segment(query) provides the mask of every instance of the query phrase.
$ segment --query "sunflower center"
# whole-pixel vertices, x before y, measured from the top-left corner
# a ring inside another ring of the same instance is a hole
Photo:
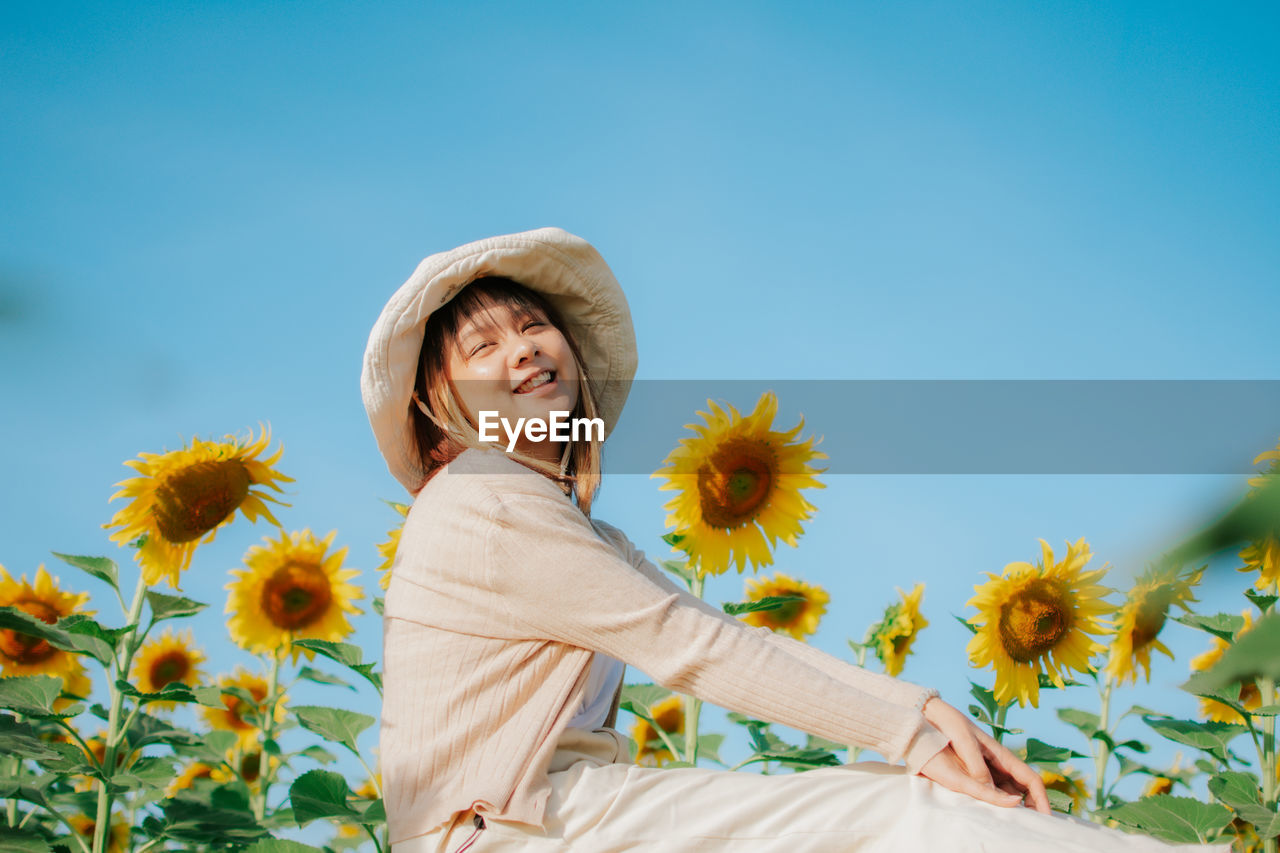
[[[680,706],[676,706],[659,711],[655,716],[654,720],[663,731],[670,733],[677,733],[683,729],[684,715],[684,709]],[[654,737],[657,737],[656,732]]]
[[[195,540],[212,530],[238,508],[247,496],[251,482],[249,471],[242,461],[236,459],[203,461],[189,465],[169,475],[156,488],[156,524],[162,536],[171,543],[183,543]]]
[[[328,577],[320,567],[312,563],[304,563],[291,560],[272,574],[263,585],[261,605],[271,622],[279,628],[292,631],[314,623],[326,613],[332,601],[332,594]]]
[[[243,756],[240,763],[240,772],[242,777],[246,783],[251,783],[257,780],[261,771],[261,752],[253,752]]]
[[[188,657],[182,650],[175,650],[159,656],[153,661],[149,669],[149,676],[154,689],[159,690],[169,683],[180,681],[186,677],[190,669],[190,662]]]
[[[1062,590],[1050,580],[1041,578],[1032,581],[1002,606],[999,621],[999,633],[1005,650],[1014,661],[1025,664],[1053,649],[1071,626],[1071,604]]]
[[[1156,638],[1165,623],[1170,605],[1176,596],[1176,592],[1171,585],[1162,585],[1151,591],[1143,600],[1136,609],[1133,629],[1131,633],[1132,644],[1135,651],[1146,646]]]
[[[40,663],[54,655],[58,651],[43,639],[10,629],[0,630],[0,654],[14,662],[28,665]],[[60,615],[57,610],[44,601],[37,599],[25,599],[14,602],[14,607],[49,624],[56,623]]]
[[[759,509],[765,504],[773,486],[776,460],[768,446],[749,439],[738,439],[727,442],[715,451],[698,470],[698,486],[700,505],[704,522],[713,527],[736,528],[754,519]]]

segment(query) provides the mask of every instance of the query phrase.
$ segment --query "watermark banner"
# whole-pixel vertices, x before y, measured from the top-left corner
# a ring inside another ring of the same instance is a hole
[[[1250,475],[1264,466],[1252,464],[1257,454],[1275,448],[1280,437],[1280,380],[639,380],[632,384],[624,413],[604,448],[606,473],[648,474],[656,469],[680,438],[692,435],[683,425],[704,422],[697,412],[707,410],[707,399],[734,406],[744,416],[750,413],[763,392],[774,391],[779,403],[772,429],[783,432],[805,418],[801,437],[821,436],[818,446],[829,458],[817,462],[831,474],[1179,474]]]

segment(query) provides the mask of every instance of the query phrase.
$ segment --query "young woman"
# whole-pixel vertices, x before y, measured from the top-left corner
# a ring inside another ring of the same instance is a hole
[[[689,594],[655,567],[620,531],[590,516],[601,475],[600,444],[619,418],[636,366],[634,335],[623,293],[601,256],[586,242],[559,229],[546,228],[473,242],[426,259],[383,309],[365,353],[361,388],[373,431],[391,472],[414,496],[395,559],[384,612],[384,697],[380,748],[386,810],[394,853],[515,850],[648,851],[1041,851],[1168,850],[1170,846],[1050,812],[1040,776],[931,690],[857,667],[764,628],[752,628]],[[785,775],[633,766],[625,737],[613,728],[626,663],[665,686],[751,716],[875,750],[896,764],[870,762]],[[565,413],[584,426],[577,441],[554,441],[517,427]]]

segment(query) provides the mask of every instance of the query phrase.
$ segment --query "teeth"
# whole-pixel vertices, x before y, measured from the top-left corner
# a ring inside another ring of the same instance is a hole
[[[516,389],[516,393],[525,393],[551,381],[551,371],[543,371],[543,372],[527,380]]]

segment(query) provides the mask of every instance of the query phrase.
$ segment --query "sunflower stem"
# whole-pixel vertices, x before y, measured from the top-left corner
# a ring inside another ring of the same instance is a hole
[[[698,725],[701,707],[701,700],[691,695],[686,695],[685,708],[685,739],[684,760],[690,764],[696,765],[697,761],[698,739]],[[700,571],[696,571],[690,584],[692,594],[699,599],[703,598],[705,582],[705,577]]]
[[[279,673],[283,649],[279,647],[272,651],[269,671],[267,697],[264,706],[264,718],[262,726],[263,744],[260,753],[261,769],[259,790],[254,799],[254,815],[261,822],[265,817],[268,789],[273,780],[273,766],[264,744],[273,738],[276,705],[278,700]]]
[[[362,824],[363,827],[373,840],[377,853],[382,853],[383,845],[381,844],[377,835],[371,826],[366,824]]]
[[[115,684],[117,680],[126,678],[137,646],[136,631],[142,609],[146,584],[140,572],[126,624],[129,629],[121,638],[121,644],[112,662],[115,666],[114,678],[109,667],[108,671],[111,700],[102,768],[104,778],[99,785],[93,847],[93,853],[105,853],[110,833],[110,813],[112,801],[109,782],[115,772],[119,743],[127,729],[120,727],[124,695]],[[130,714],[128,721],[132,721],[134,714]]]
[[[1110,757],[1110,748],[1107,740],[1095,738],[1095,809],[1100,810],[1106,807],[1106,799],[1105,776]],[[1100,686],[1100,726],[1099,731],[1105,735],[1110,736],[1109,722],[1110,701],[1113,687],[1113,683],[1110,677],[1105,677]]]
[[[1002,743],[1005,732],[1005,725],[1008,711],[1011,703],[1000,703],[997,708],[996,718],[993,725],[993,737],[997,743]]]
[[[22,762],[20,757],[13,755],[7,762],[9,769],[6,777],[17,780],[19,778],[22,768]],[[17,799],[12,797],[8,799],[6,806],[8,826],[13,827],[17,826]]]

